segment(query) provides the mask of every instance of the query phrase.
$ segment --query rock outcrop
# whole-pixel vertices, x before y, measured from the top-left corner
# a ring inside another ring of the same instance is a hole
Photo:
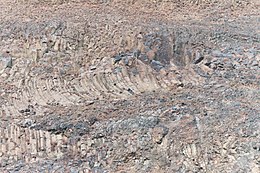
[[[161,172],[247,172],[258,173],[260,161],[260,93],[260,69],[259,5],[258,1],[216,1],[206,0],[190,1],[106,0],[48,0],[42,1],[34,0],[14,1],[0,1],[0,172]]]

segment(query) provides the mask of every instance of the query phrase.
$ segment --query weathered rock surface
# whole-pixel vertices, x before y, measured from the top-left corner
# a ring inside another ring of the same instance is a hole
[[[105,0],[47,0],[43,1],[33,0],[16,1],[0,0],[0,172],[155,172],[260,172],[260,63],[259,2],[254,0],[244,1],[219,1],[204,0],[192,1]]]

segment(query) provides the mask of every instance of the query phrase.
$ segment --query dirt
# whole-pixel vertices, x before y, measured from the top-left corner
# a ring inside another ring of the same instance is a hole
[[[0,139],[0,172],[93,172],[97,173],[116,172],[167,172],[189,173],[247,172],[260,173],[260,63],[259,2],[255,0],[228,1],[220,0],[161,1],[135,0],[47,0],[43,1],[33,0],[0,0]]]

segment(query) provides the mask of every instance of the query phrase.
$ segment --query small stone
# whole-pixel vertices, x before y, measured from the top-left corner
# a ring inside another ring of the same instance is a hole
[[[127,90],[130,94],[134,95],[134,91],[130,88],[127,89]]]
[[[130,58],[127,57],[123,58],[123,61],[126,66],[130,65],[129,64],[129,59]]]
[[[163,139],[167,134],[168,132],[168,128],[164,127],[155,127],[152,131],[152,133],[153,141],[158,144],[161,144]]]
[[[161,62],[153,60],[152,60],[151,64],[154,69],[158,71],[163,68],[163,64],[162,66]]]
[[[0,56],[0,70],[4,70],[6,68],[12,68],[12,58],[8,56],[9,57],[4,57]]]
[[[96,102],[92,101],[88,101],[87,103],[86,101],[86,106],[92,105]]]
[[[121,73],[122,72],[122,68],[118,67],[116,67],[113,72],[113,73],[117,74],[115,73]]]
[[[204,58],[199,52],[196,52],[196,56],[194,60],[194,64],[197,64],[201,62]]]
[[[91,66],[90,69],[91,71],[96,70],[96,67],[95,66]]]
[[[258,66],[258,63],[255,59],[253,62],[252,60],[251,66]]]
[[[115,64],[121,61],[122,59],[125,55],[124,53],[120,53],[120,54],[115,56],[114,59],[114,64]]]
[[[26,128],[27,128],[33,125],[34,121],[33,123],[33,120],[29,119],[26,119],[21,122],[21,127]]]
[[[141,55],[137,58],[140,60],[144,62],[148,62],[149,60],[147,55],[145,54],[139,54]]]
[[[93,125],[99,120],[95,117],[91,117],[89,120],[89,124],[92,125]]]
[[[133,54],[134,57],[137,58],[141,55],[141,51],[137,49],[137,50],[134,51]]]

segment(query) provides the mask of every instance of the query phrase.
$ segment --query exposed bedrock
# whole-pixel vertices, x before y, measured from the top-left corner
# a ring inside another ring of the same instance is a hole
[[[68,0],[23,0],[16,4],[20,10],[5,8],[5,2],[0,2],[0,155],[0,172],[28,172],[32,171],[67,172],[199,172],[247,172],[258,173],[260,160],[259,128],[260,86],[260,43],[258,24],[259,18],[257,1],[162,1],[134,0],[127,1],[115,0],[100,1]],[[15,3],[7,0],[6,4]],[[195,12],[190,12],[193,7]]]

